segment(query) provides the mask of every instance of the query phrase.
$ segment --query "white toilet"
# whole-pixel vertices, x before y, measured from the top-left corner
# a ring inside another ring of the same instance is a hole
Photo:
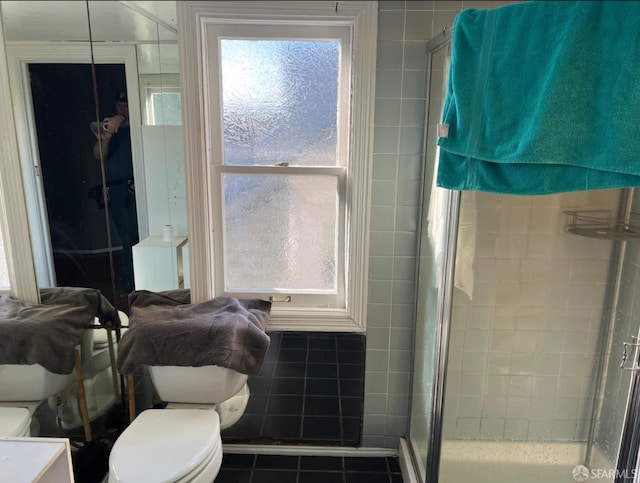
[[[212,483],[219,471],[222,460],[222,446],[220,429],[231,425],[241,417],[246,407],[249,395],[246,383],[248,376],[219,366],[190,367],[162,366],[152,366],[149,370],[155,389],[162,400],[169,403],[165,409],[150,409],[142,412],[122,434],[112,448],[109,460],[109,483],[140,483],[149,482]]]
[[[37,436],[37,431],[31,431],[32,421],[32,416],[39,404],[50,396],[58,393],[75,381],[75,372],[68,374],[56,374],[48,371],[39,364],[27,365],[8,364],[0,366],[0,436],[13,437],[22,437]]]

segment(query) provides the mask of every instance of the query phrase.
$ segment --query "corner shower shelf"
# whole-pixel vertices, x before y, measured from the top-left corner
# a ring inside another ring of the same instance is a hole
[[[565,232],[587,237],[620,241],[634,239],[640,239],[640,215],[636,213],[632,213],[629,220],[622,220],[614,218],[611,210],[584,210],[580,211],[567,211],[563,212],[568,216],[568,221],[565,227]]]

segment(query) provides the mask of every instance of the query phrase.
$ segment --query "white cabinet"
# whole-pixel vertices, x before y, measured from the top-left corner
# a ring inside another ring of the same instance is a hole
[[[30,483],[34,482],[51,483],[73,483],[74,480],[69,440],[65,438],[16,438],[0,437],[0,483]]]
[[[170,241],[164,241],[162,236],[150,236],[133,246],[133,257],[135,288],[139,290],[162,291],[184,288],[183,273],[183,248],[187,242],[187,237],[173,236]]]

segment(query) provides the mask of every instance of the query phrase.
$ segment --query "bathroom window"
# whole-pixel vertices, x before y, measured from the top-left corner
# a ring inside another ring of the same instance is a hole
[[[193,16],[194,42],[201,41],[202,81],[199,109],[203,110],[201,152],[207,164],[197,172],[206,177],[206,218],[211,228],[201,252],[194,245],[194,259],[202,255],[202,268],[211,267],[210,275],[192,275],[192,291],[197,294],[198,279],[206,284],[208,294],[270,299],[274,301],[270,327],[345,330],[356,330],[364,326],[367,271],[367,215],[373,92],[371,81],[375,76],[375,7],[368,2],[340,2],[337,13],[335,2],[290,2],[247,2],[234,6],[209,1],[215,5],[197,21]],[[196,79],[185,81],[185,86],[195,85]]]
[[[307,28],[304,33],[298,28],[278,29],[278,39],[270,39],[270,28],[248,28],[244,38],[224,38],[222,28],[218,38],[221,117],[223,122],[214,126],[222,131],[220,149],[212,155],[212,188],[221,201],[213,214],[222,250],[217,255],[218,284],[227,295],[237,296],[255,294],[285,301],[292,306],[309,305],[337,307],[344,304],[344,232],[346,185],[348,163],[349,65],[342,53],[350,50],[347,29]]]
[[[143,108],[144,124],[149,126],[178,125],[182,125],[182,115],[181,96],[179,82],[179,76],[176,74],[164,74],[158,75],[140,75],[140,91]]]

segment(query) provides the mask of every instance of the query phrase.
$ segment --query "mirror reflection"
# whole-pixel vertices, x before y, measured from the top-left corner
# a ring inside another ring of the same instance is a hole
[[[185,287],[187,236],[175,2],[63,1],[4,1],[0,1],[28,214],[39,287],[88,287],[98,289],[119,311],[122,324],[127,325],[128,295],[134,288],[156,290]],[[94,436],[104,430],[121,430],[125,423],[122,408],[122,387],[113,368],[113,354],[109,350],[107,330],[86,330],[82,339],[81,364],[87,407]],[[30,435],[53,436],[64,434],[90,441],[83,426],[76,377],[71,374],[55,378],[56,384],[34,404]],[[0,366],[4,375],[8,366]]]
[[[19,88],[15,90],[17,114],[23,121],[19,127],[21,154],[29,208],[29,225],[33,240],[39,287],[78,286],[98,288],[113,303],[127,312],[127,295],[133,288],[156,290],[188,287],[186,205],[183,162],[175,2],[121,2],[115,1],[65,2],[30,2],[2,1],[2,8],[12,80]]]

